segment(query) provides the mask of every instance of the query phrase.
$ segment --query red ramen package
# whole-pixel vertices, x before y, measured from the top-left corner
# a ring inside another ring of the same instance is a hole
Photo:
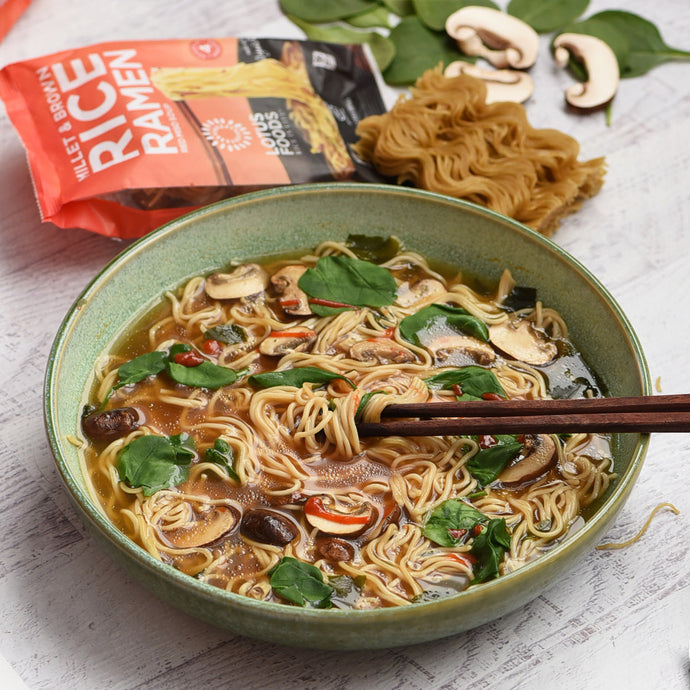
[[[375,171],[351,153],[358,121],[385,110],[374,71],[363,47],[292,40],[227,38],[106,43],[12,64],[0,70],[0,97],[26,148],[42,218],[61,227],[80,227],[111,237],[134,238],[194,208],[252,190],[299,183],[347,180],[373,181],[380,179]]]

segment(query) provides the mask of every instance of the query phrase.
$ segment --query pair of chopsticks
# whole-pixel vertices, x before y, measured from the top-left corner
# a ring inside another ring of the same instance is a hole
[[[421,436],[517,433],[561,433],[594,432],[603,433],[624,432],[641,433],[664,432],[690,432],[690,394],[669,395],[588,399],[463,401],[393,404],[383,408],[381,415],[386,421],[356,424],[360,437],[375,436]]]

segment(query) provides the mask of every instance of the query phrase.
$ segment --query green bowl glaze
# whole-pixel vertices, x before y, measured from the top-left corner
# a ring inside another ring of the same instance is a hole
[[[116,530],[89,496],[76,449],[67,438],[79,434],[81,412],[95,359],[119,337],[125,327],[154,304],[162,294],[192,276],[222,267],[233,261],[312,248],[324,239],[344,240],[349,233],[399,236],[406,247],[495,282],[508,266],[519,284],[537,287],[540,299],[563,314],[576,344],[612,396],[651,394],[650,376],[634,330],[608,291],[578,262],[552,242],[516,222],[472,204],[431,193],[391,186],[340,183],[287,187],[250,194],[214,204],[173,221],[128,247],[96,276],[70,310],[60,328],[50,354],[45,385],[45,415],[48,437],[63,482],[88,527],[118,563],[158,596],[190,614],[243,635],[296,646],[331,649],[367,649],[400,646],[441,638],[479,625],[517,609],[534,598],[594,548],[629,495],[647,452],[648,435],[620,434],[614,451],[617,479],[585,526],[542,558],[506,576],[440,600],[403,607],[366,611],[318,610],[256,601],[204,584],[154,559]]]

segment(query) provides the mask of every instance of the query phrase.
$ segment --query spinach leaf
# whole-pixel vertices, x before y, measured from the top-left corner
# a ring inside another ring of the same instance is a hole
[[[245,329],[238,325],[233,323],[228,323],[223,325],[217,325],[206,330],[204,333],[204,339],[212,339],[227,344],[236,344],[247,341],[247,335]]]
[[[337,43],[353,43],[358,44],[367,43],[371,49],[373,55],[380,70],[385,70],[393,59],[395,52],[395,46],[389,38],[375,31],[367,32],[359,31],[340,25],[331,25],[325,26],[312,24],[296,16],[289,16],[290,20],[302,29],[309,40]]]
[[[473,336],[486,342],[488,341],[488,330],[486,325],[478,318],[469,314],[465,309],[439,304],[432,304],[401,320],[399,328],[401,336],[406,340],[418,346],[424,346],[425,335],[434,337],[432,332],[444,329]]]
[[[376,28],[374,27],[390,28],[389,18],[390,14],[388,9],[379,5],[367,11],[349,17],[344,20],[349,24],[358,28]]]
[[[402,85],[414,83],[426,69],[436,68],[440,62],[444,67],[456,60],[474,61],[458,50],[454,42],[443,32],[434,31],[421,22],[417,16],[408,16],[392,29],[389,36],[395,47],[395,57],[383,73],[384,80],[390,85]]]
[[[454,536],[451,532],[464,531],[470,532],[476,525],[487,522],[488,517],[472,506],[458,499],[450,499],[442,503],[432,511],[423,529],[424,536],[442,546],[454,546],[463,541],[464,536]]]
[[[216,389],[234,383],[239,377],[241,373],[232,369],[214,364],[207,360],[205,360],[197,366],[190,367],[175,363],[174,361],[168,362],[168,372],[171,378],[176,382],[188,386],[212,389]]]
[[[280,0],[281,10],[286,14],[311,22],[330,22],[346,18],[369,11],[377,6],[376,0],[320,0],[316,3],[312,0]]]
[[[204,458],[206,462],[217,464],[224,468],[230,478],[236,481],[240,480],[238,475],[234,469],[234,454],[231,446],[224,439],[216,438],[213,448],[207,448]]]
[[[114,386],[112,390],[116,389],[129,384],[138,382],[151,375],[155,375],[164,369],[168,358],[167,353],[157,350],[139,356],[125,363],[118,368],[118,383]]]
[[[511,0],[507,7],[507,12],[528,24],[539,33],[547,33],[556,30],[573,21],[582,15],[589,4],[589,0]]]
[[[369,401],[374,395],[379,394],[387,394],[387,391],[378,390],[370,391],[364,394],[361,399],[359,403],[355,414],[355,418],[359,419],[363,413]]]
[[[382,263],[391,259],[400,251],[401,247],[399,240],[393,236],[384,237],[378,236],[371,236],[360,234],[351,234],[347,236],[346,245],[359,259],[375,263]]]
[[[490,0],[413,0],[413,5],[417,16],[426,26],[435,31],[445,31],[445,24],[448,17],[458,10],[466,6],[481,6],[499,9],[498,5]]]
[[[515,286],[503,301],[502,306],[506,311],[514,312],[527,308],[532,308],[536,305],[537,293],[536,288],[524,286]]]
[[[311,564],[303,562],[291,557],[282,557],[278,564],[268,571],[271,586],[277,594],[291,602],[303,607],[310,606],[317,608],[332,608],[330,597],[334,591],[333,587],[325,583],[322,572]]]
[[[463,395],[457,396],[457,400],[482,400],[485,393],[494,393],[506,399],[506,394],[493,371],[473,365],[456,369],[450,370],[425,379],[426,384],[431,388],[452,389],[454,385],[460,386]]]
[[[150,435],[138,437],[125,446],[119,454],[117,463],[120,480],[126,482],[133,488],[141,487],[145,496],[150,496],[158,490],[178,485],[187,479],[189,466],[194,455],[194,440],[185,433],[170,437]]]
[[[379,307],[392,304],[397,295],[397,286],[391,273],[384,268],[370,262],[346,256],[326,256],[319,259],[315,267],[307,269],[298,281],[299,287],[312,298],[316,298],[354,307]],[[310,301],[310,306],[315,313],[321,315],[319,304]]]
[[[467,462],[466,466],[471,475],[476,478],[482,487],[494,481],[507,465],[512,460],[522,451],[523,444],[517,441],[516,436],[504,435],[496,435],[497,444],[481,450]]]
[[[399,17],[402,17],[414,14],[415,10],[413,4],[413,0],[380,0],[381,4],[389,9],[393,13]]]
[[[505,519],[491,519],[481,532],[475,537],[470,552],[478,558],[478,563],[474,570],[474,577],[471,584],[477,584],[497,577],[499,573],[499,565],[503,556],[510,548],[511,541]]]
[[[355,384],[349,379],[341,375],[316,367],[298,367],[300,368],[289,369],[252,375],[248,379],[248,383],[264,388],[268,388],[276,386],[293,386],[299,388],[305,383],[325,384],[334,379],[341,379],[345,381],[354,389],[356,388]]]
[[[628,43],[628,54],[624,64],[620,65],[621,78],[628,78],[641,76],[654,67],[664,62],[676,59],[690,60],[690,51],[681,50],[668,46],[663,39],[657,27],[651,22],[636,14],[620,10],[608,10],[592,15],[588,21],[595,22],[605,26],[623,36]]]

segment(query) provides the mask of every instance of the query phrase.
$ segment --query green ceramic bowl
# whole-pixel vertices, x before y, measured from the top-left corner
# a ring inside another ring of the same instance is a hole
[[[241,196],[201,209],[170,223],[129,246],[89,284],[63,321],[50,354],[45,387],[45,416],[49,440],[64,484],[86,524],[115,560],[159,597],[197,617],[247,636],[304,647],[342,649],[369,649],[405,645],[440,638],[474,627],[517,609],[538,595],[594,548],[627,498],[641,467],[648,443],[647,435],[627,434],[618,437],[615,450],[616,481],[584,528],[544,557],[508,575],[441,600],[396,608],[365,611],[319,610],[255,601],[206,585],[154,559],[115,529],[89,497],[75,447],[67,439],[79,433],[79,418],[94,361],[136,317],[148,309],[163,293],[191,276],[225,266],[231,261],[310,248],[325,239],[345,239],[349,233],[396,235],[410,248],[496,282],[508,266],[519,284],[537,287],[541,299],[564,315],[577,346],[613,396],[651,394],[650,379],[643,353],[631,326],[612,296],[586,269],[555,244],[514,221],[471,204],[430,193],[390,186],[342,183],[288,187]]]

